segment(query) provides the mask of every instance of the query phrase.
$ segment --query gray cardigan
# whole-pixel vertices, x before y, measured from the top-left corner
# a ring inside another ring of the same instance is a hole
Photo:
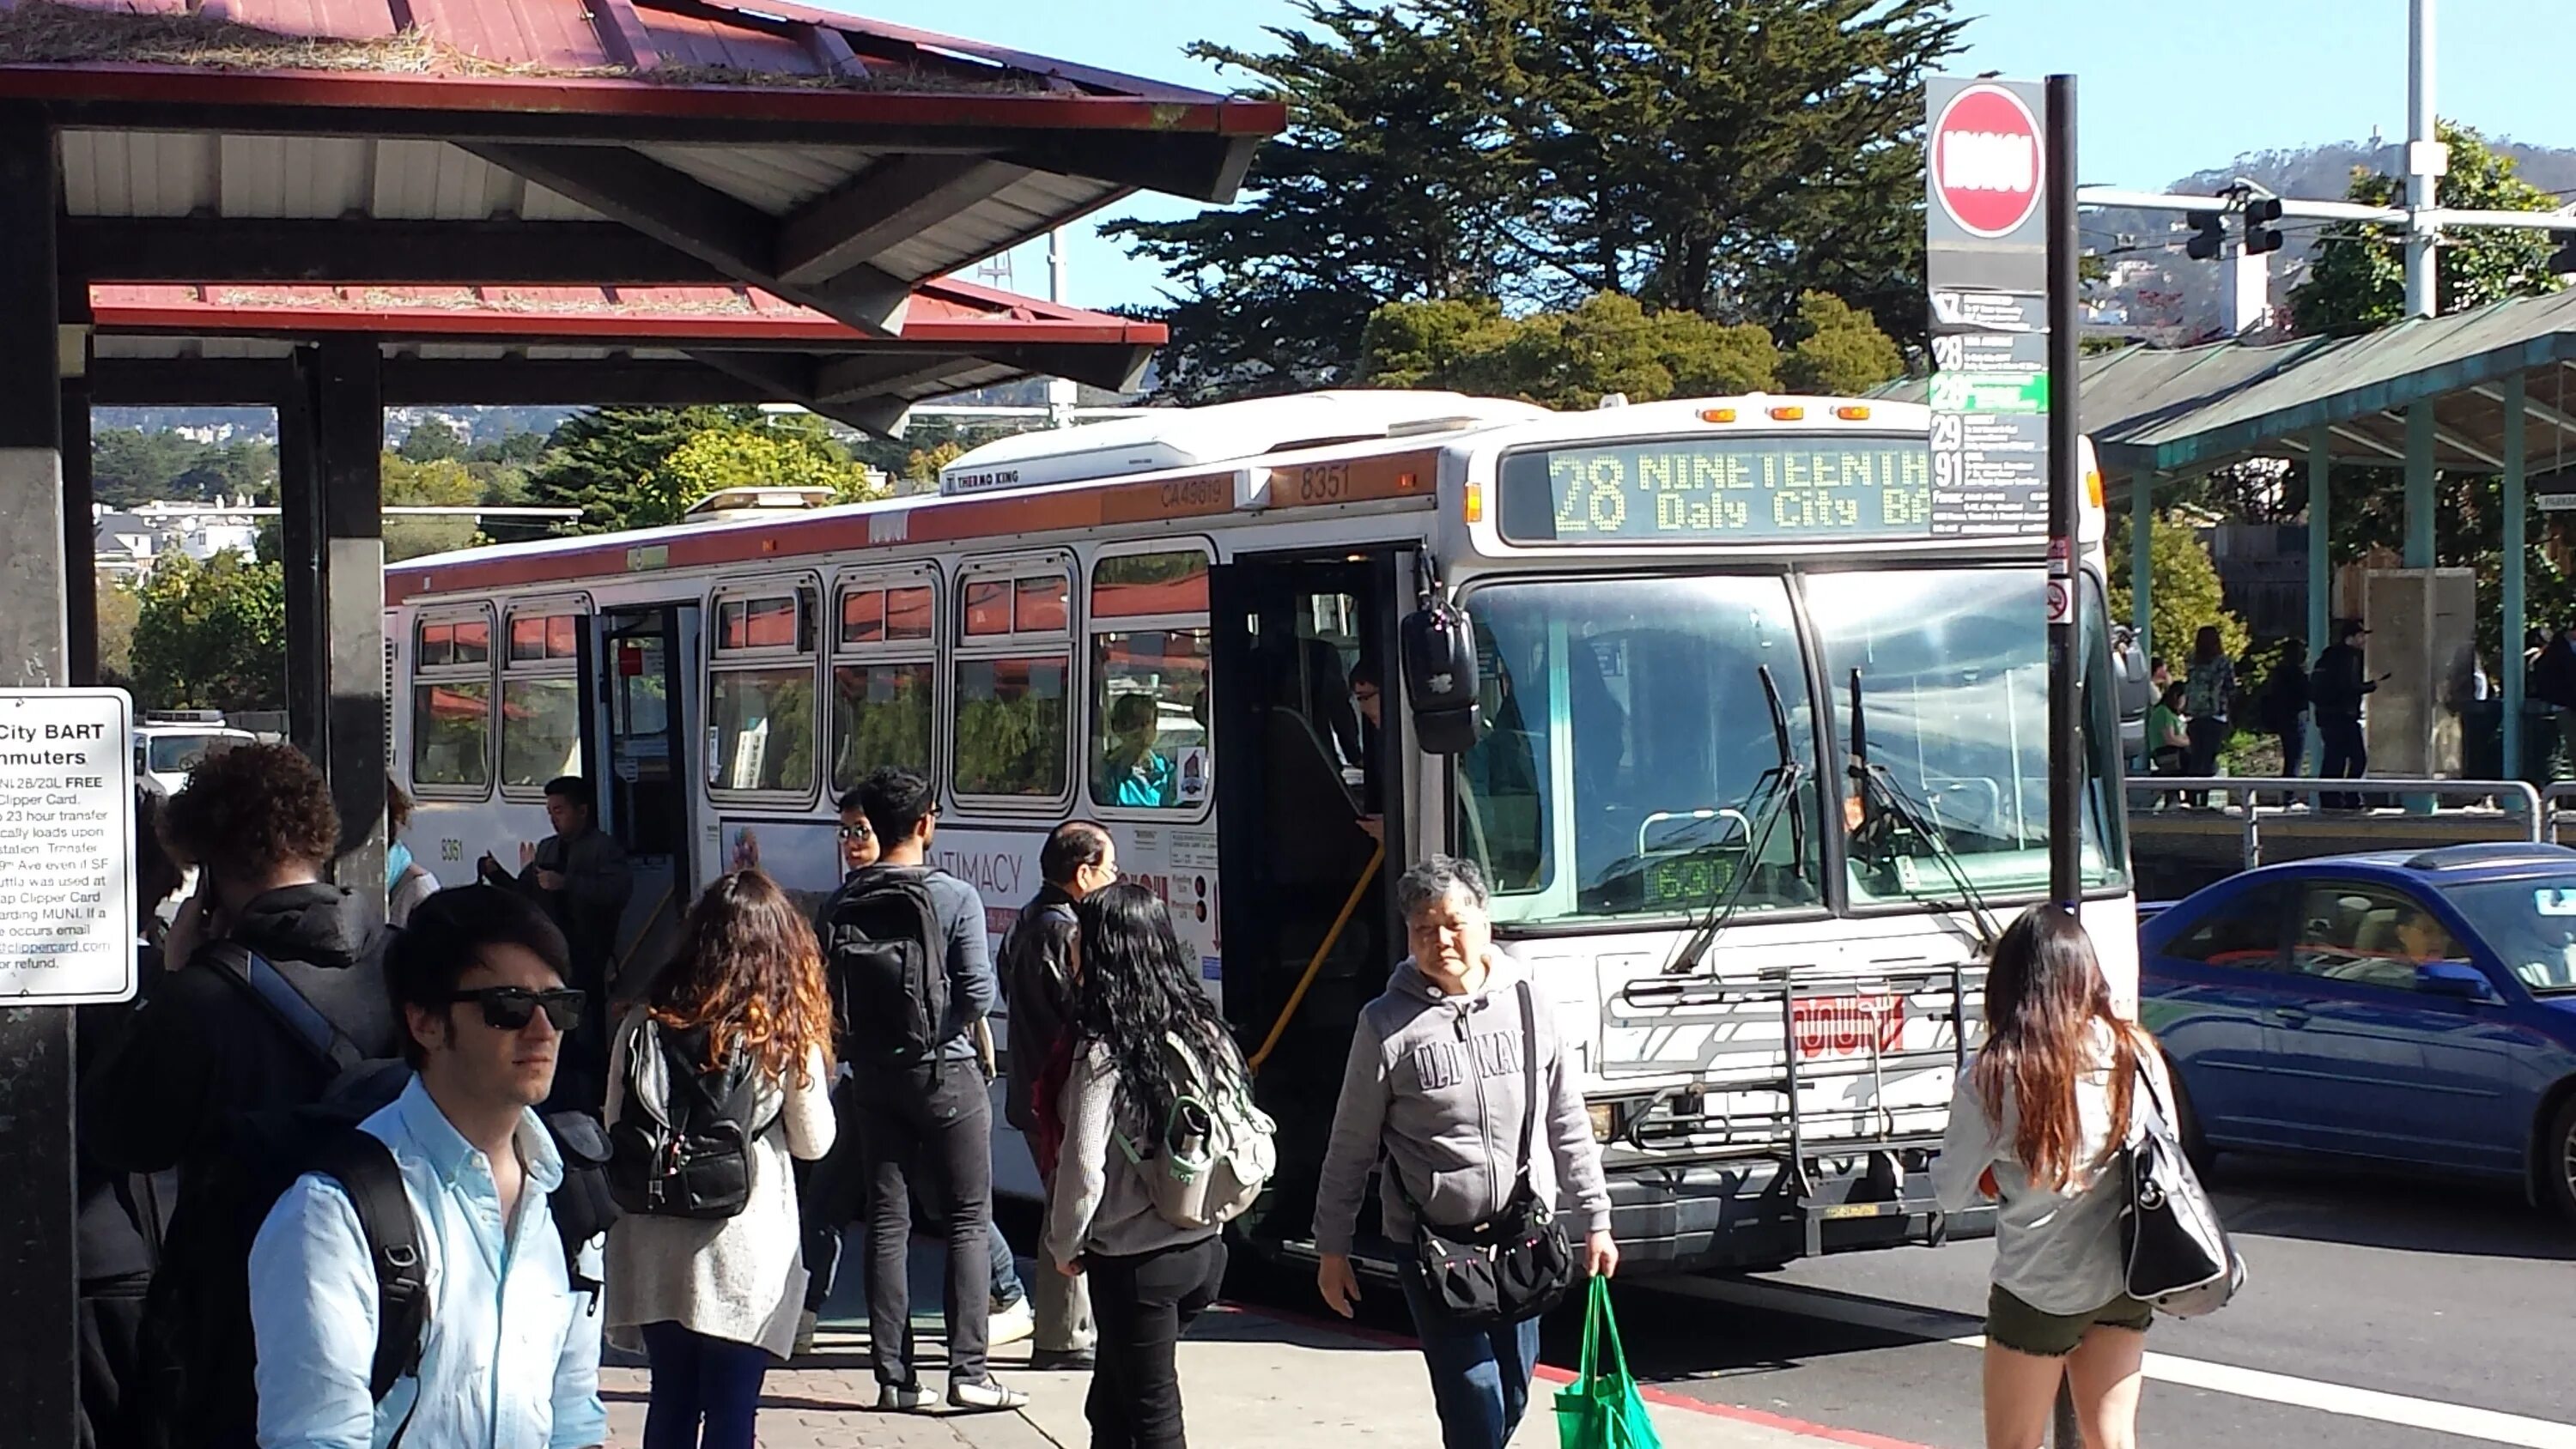
[[[1079,1049],[1059,1103],[1066,1132],[1055,1169],[1044,1240],[1045,1255],[1054,1264],[1066,1264],[1091,1252],[1116,1257],[1146,1254],[1215,1237],[1221,1228],[1184,1228],[1167,1221],[1157,1210],[1141,1169],[1115,1139],[1146,1140],[1154,1134],[1141,1113],[1119,1089],[1119,1072],[1105,1045],[1088,1041]]]

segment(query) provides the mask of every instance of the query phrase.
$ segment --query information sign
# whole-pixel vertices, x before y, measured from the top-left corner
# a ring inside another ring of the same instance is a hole
[[[131,703],[118,689],[0,690],[0,1001],[11,1005],[116,1002],[134,996],[137,965]]]
[[[1934,372],[1928,391],[1931,420],[1930,530],[1938,537],[2040,536],[2048,532],[2048,322],[2045,268],[2043,94],[2031,82],[1934,77],[1927,80],[1927,265]]]

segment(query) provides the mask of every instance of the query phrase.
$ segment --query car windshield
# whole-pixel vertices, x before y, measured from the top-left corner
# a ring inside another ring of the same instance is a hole
[[[1767,671],[1781,696],[1788,753],[1811,783],[1816,777],[1809,696],[1786,579],[1777,576],[1563,580],[1487,586],[1471,595],[1483,673],[1485,736],[1459,760],[1459,833],[1494,881],[1496,920],[1520,924],[1619,917],[1682,917],[1700,913],[1733,892],[1740,913],[1813,905],[1822,899],[1814,787],[1766,810],[1763,776],[1781,763],[1783,744],[1762,684]]]
[[[237,737],[217,734],[171,734],[154,736],[148,739],[148,768],[154,773],[181,773],[191,771],[205,758],[229,749],[238,742]]]
[[[1823,653],[1840,754],[1865,758],[1896,802],[1862,796],[1846,807],[1857,820],[1847,867],[1854,902],[1956,899],[1954,868],[1980,895],[2033,893],[2048,884],[2047,656],[2042,575],[2038,569],[1950,569],[1852,571],[1807,576],[1803,589]],[[2112,691],[2103,686],[2109,661],[2100,589],[2088,584],[2083,608],[2084,730],[2089,743],[2082,870],[2088,888],[2115,882],[2123,855],[2111,775],[2118,728]]]
[[[2536,995],[2576,994],[2576,875],[2459,884],[2445,887],[2445,893],[2488,947]]]

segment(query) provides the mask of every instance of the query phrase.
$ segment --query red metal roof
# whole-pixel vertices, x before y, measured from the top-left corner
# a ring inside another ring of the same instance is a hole
[[[686,344],[723,342],[821,350],[874,339],[833,318],[749,287],[331,287],[101,284],[90,287],[91,320],[102,332],[202,336],[361,332],[415,338],[593,340]],[[916,288],[897,339],[937,351],[1035,343],[1124,347],[1160,347],[1169,337],[1165,326],[1033,299],[962,281],[943,279]]]

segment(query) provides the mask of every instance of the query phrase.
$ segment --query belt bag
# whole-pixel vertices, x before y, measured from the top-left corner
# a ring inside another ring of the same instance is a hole
[[[1413,1251],[1406,1268],[1436,1312],[1452,1322],[1467,1326],[1517,1323],[1546,1314],[1567,1294],[1576,1276],[1575,1258],[1565,1229],[1551,1205],[1538,1199],[1531,1186],[1531,1162],[1544,1105],[1539,1092],[1534,995],[1526,979],[1518,985],[1524,1060],[1524,1131],[1513,1194],[1501,1210],[1479,1222],[1461,1227],[1436,1226],[1413,1200],[1392,1161],[1386,1168],[1416,1218]]]

